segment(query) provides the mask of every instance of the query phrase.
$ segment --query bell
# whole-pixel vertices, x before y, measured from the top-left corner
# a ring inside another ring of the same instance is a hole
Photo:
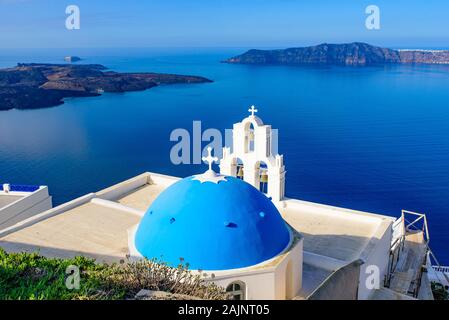
[[[266,171],[263,171],[260,178],[260,182],[263,183],[267,183],[268,181],[268,176]]]
[[[243,171],[243,167],[238,167],[238,171],[237,176],[239,178],[243,178],[244,174]]]

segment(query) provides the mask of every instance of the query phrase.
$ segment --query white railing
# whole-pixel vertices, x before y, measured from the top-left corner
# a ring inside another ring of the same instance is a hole
[[[437,272],[439,272],[448,273],[449,275],[449,266],[444,266],[432,265],[433,270]]]
[[[427,244],[429,243],[430,239],[426,215],[424,214],[414,212],[405,210],[402,210],[401,217],[404,222],[405,231],[404,233],[408,231],[418,230],[423,232],[423,238]],[[409,216],[415,217],[415,219],[414,220],[410,222],[406,217],[410,217]],[[418,225],[421,223],[421,226]]]
[[[422,232],[423,241],[426,246],[426,254],[422,257],[417,257],[423,259],[420,265],[425,265],[427,260],[427,255],[428,245],[430,238],[427,223],[426,215],[406,210],[401,210],[401,217],[394,222],[392,227],[393,229],[392,241],[390,251],[389,264],[388,268],[389,272],[385,279],[385,286],[389,287],[392,277],[395,272],[398,265],[405,245],[406,234],[419,231]],[[420,269],[416,277],[412,282],[413,286],[413,296],[417,297],[419,289],[421,285],[422,269]]]
[[[393,233],[392,238],[392,246],[393,248],[398,241],[402,241],[402,239],[405,235],[404,230],[404,221],[402,215],[400,219],[399,217],[396,221],[395,220],[392,226]]]
[[[401,217],[394,221],[392,227],[392,238],[388,263],[388,272],[385,277],[384,282],[384,286],[389,287],[392,276],[395,271],[405,244],[405,230],[404,217],[402,214]]]

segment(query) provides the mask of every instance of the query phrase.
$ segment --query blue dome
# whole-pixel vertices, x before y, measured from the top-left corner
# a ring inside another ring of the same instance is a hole
[[[180,258],[184,258],[184,263],[189,263],[190,269],[215,270],[223,270],[239,268],[254,265],[274,257],[284,250],[290,241],[290,233],[284,221],[276,208],[268,198],[251,185],[241,180],[229,176],[217,183],[211,182],[201,182],[192,177],[188,177],[177,182],[162,192],[152,204],[139,224],[135,237],[135,245],[140,254],[149,259],[158,258],[174,266],[180,264]]]

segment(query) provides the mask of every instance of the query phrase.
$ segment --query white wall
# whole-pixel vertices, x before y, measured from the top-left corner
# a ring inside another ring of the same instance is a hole
[[[284,259],[276,268],[276,281],[275,285],[276,299],[283,299],[281,300],[291,299],[296,296],[297,296],[302,287],[302,280],[303,258],[303,239],[299,238],[290,252],[288,257]]]
[[[150,175],[149,173],[145,173],[140,175],[112,186],[96,193],[97,197],[107,200],[114,200],[148,183]]]
[[[366,268],[370,266],[377,266],[379,270],[379,281],[380,287],[383,287],[385,276],[388,271],[388,265],[392,236],[392,221],[386,219],[379,227],[374,236],[368,244],[366,249],[362,252],[361,259],[365,262],[361,267],[360,274],[360,278],[358,295],[358,299],[362,300],[369,299],[375,289],[367,287],[366,282],[367,278],[371,275],[372,270]]]
[[[245,285],[245,300],[276,300],[275,279],[275,274],[274,270],[269,270],[271,271],[249,273],[240,275],[230,275],[227,277],[212,281],[216,284],[225,288],[231,283],[237,281],[243,282]]]
[[[1,223],[0,224],[0,230],[1,230],[8,227],[13,225],[19,222],[27,219],[52,208],[52,199],[51,197],[47,197],[42,201],[28,208],[23,211],[9,217],[9,219],[5,220]]]
[[[48,192],[48,187],[43,186],[34,192],[30,193],[17,193],[23,196],[23,197],[5,207],[0,210],[0,230],[4,229],[15,224],[20,221],[27,219],[37,214],[52,208],[52,200]],[[16,194],[15,192],[8,193],[13,196]]]
[[[303,259],[302,255],[303,245],[303,238],[298,238],[294,244],[284,253],[279,256],[260,264],[260,268],[254,266],[247,268],[215,272],[211,271],[206,272],[209,274],[214,273],[215,277],[212,281],[218,285],[225,288],[231,283],[237,281],[245,283],[245,295],[247,300],[282,300],[292,298],[298,294],[302,286],[302,271]],[[291,275],[287,275],[288,268],[292,271]],[[286,280],[292,280],[288,287]],[[289,286],[290,292],[286,291]]]
[[[147,184],[154,184],[163,186],[167,187],[176,182],[180,180],[181,178],[148,172],[142,174],[124,181],[100,191],[96,192],[96,196],[102,199],[109,200],[113,201],[132,191],[137,189]]]

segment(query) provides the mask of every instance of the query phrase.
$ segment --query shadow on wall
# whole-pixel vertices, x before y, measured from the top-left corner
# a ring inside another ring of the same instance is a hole
[[[349,262],[358,259],[368,243],[371,239],[371,237],[366,237],[343,234],[312,234],[299,231],[299,232],[304,238],[304,251],[326,256],[336,259]]]
[[[358,288],[361,265],[363,264],[363,260],[359,259],[344,266],[331,274],[307,299],[310,300],[357,300],[358,296]]]

